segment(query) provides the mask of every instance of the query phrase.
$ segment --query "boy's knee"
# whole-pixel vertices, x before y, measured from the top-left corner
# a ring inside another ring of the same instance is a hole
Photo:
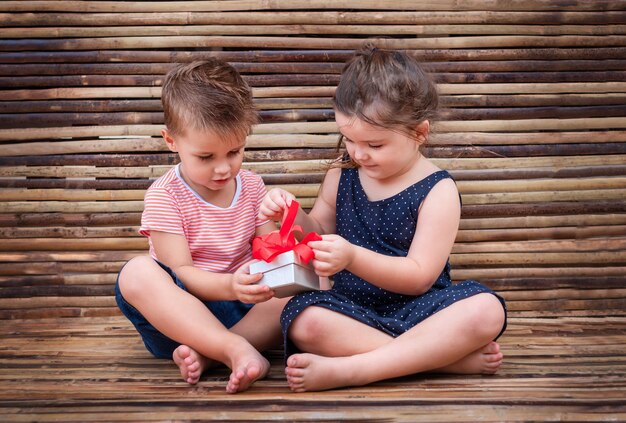
[[[147,285],[150,279],[150,268],[159,265],[149,256],[137,256],[128,261],[121,270],[118,276],[118,286],[123,297],[128,301],[130,301],[138,295],[145,295]]]

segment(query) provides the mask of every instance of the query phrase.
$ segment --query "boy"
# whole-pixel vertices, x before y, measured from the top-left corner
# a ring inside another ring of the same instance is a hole
[[[253,237],[276,230],[274,224],[257,218],[266,190],[260,177],[241,168],[246,138],[257,119],[250,88],[233,67],[217,59],[178,66],[168,73],[163,85],[162,98],[166,128],[161,131],[169,150],[179,153],[180,163],[154,182],[146,193],[140,233],[149,237],[150,255],[132,258],[121,270],[116,287],[116,300],[121,310],[136,327],[149,351],[157,358],[172,358],[179,368],[183,379],[192,384],[197,383],[203,371],[216,361],[227,365],[232,371],[225,390],[229,393],[241,392],[268,373],[270,363],[258,352],[281,344],[279,317],[286,300],[273,298],[274,293],[266,286],[256,285],[262,274],[248,274],[247,265],[251,258],[251,242]]]

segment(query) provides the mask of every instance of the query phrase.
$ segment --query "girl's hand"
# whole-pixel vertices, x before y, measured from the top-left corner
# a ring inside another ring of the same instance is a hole
[[[263,277],[262,273],[248,274],[249,270],[249,263],[247,263],[242,266],[234,273],[232,274],[231,283],[231,289],[235,298],[243,303],[254,304],[264,302],[274,297],[274,292],[269,286],[255,284]]]
[[[259,218],[268,220],[279,221],[282,219],[284,211],[291,205],[291,203],[295,198],[295,196],[287,191],[278,188],[274,188],[267,193],[260,207]]]
[[[353,262],[355,251],[355,246],[340,236],[332,234],[330,235],[323,235],[321,241],[314,241],[307,243],[314,250],[315,258],[312,262],[314,268],[317,275],[326,277],[331,276],[348,267]]]

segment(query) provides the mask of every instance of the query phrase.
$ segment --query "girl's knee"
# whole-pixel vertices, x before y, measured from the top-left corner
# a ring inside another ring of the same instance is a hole
[[[288,333],[291,340],[297,345],[301,347],[317,340],[324,336],[327,332],[324,326],[325,319],[321,316],[327,310],[314,306],[309,306],[302,311],[294,320],[291,324]]]
[[[143,295],[147,292],[146,289],[150,279],[149,274],[153,272],[149,271],[153,267],[159,267],[157,263],[149,256],[137,256],[128,261],[121,270],[118,276],[118,284],[121,294],[125,299],[130,300],[138,295]]]
[[[470,297],[471,301],[468,314],[468,319],[473,329],[483,335],[488,339],[494,339],[501,331],[506,319],[503,305],[497,297],[490,293],[483,293]]]

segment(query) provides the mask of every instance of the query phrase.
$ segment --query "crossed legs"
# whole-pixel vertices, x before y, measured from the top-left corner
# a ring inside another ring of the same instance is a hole
[[[256,380],[265,377],[269,369],[269,362],[258,352],[280,344],[281,334],[279,320],[280,313],[287,299],[273,299],[252,308],[243,319],[229,330],[210,312],[200,300],[174,285],[169,275],[148,256],[131,259],[120,273],[119,286],[124,298],[138,310],[160,332],[181,344],[174,352],[173,359],[180,369],[183,379],[192,384],[197,382],[201,374],[214,360],[226,364],[232,371],[226,389],[229,393],[244,391]]]
[[[492,341],[502,329],[505,317],[502,305],[494,295],[483,293],[462,300],[438,312],[403,334],[395,338],[346,316],[321,307],[308,307],[293,321],[289,330],[289,338],[305,353],[292,355],[287,362],[286,374],[290,388],[295,392],[324,390],[338,387],[363,385],[381,380],[429,371],[436,371],[471,374],[488,374],[497,372],[502,360],[498,344]]]

